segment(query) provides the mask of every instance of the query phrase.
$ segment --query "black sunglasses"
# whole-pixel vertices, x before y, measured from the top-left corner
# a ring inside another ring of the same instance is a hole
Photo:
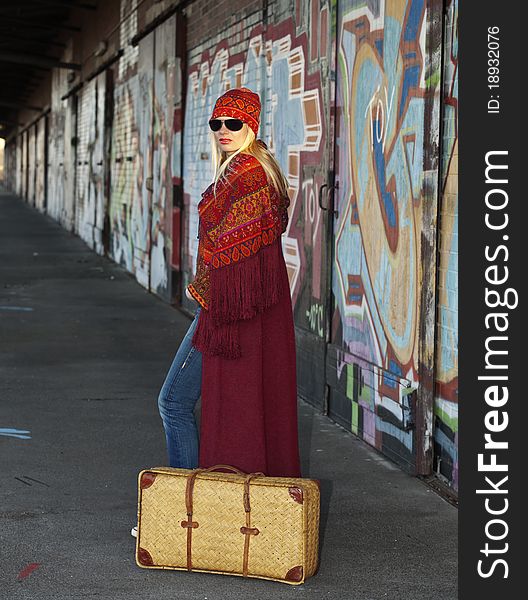
[[[227,129],[231,131],[238,131],[242,129],[243,125],[243,120],[230,118],[223,121]],[[218,119],[211,119],[209,122],[209,126],[212,131],[219,131],[222,126],[222,120]]]

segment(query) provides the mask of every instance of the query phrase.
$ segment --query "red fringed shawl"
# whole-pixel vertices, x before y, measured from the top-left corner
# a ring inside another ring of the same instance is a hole
[[[226,181],[218,181],[215,199],[212,184],[206,190],[198,207],[200,217],[198,259],[195,279],[187,287],[202,308],[192,343],[202,354],[202,386],[199,466],[208,467],[217,464],[229,464],[247,472],[261,471],[270,476],[301,476],[298,448],[296,362],[295,335],[288,275],[282,250],[281,235],[287,227],[289,199],[280,197],[268,183],[265,172],[257,159],[251,155],[239,154],[230,163]]]

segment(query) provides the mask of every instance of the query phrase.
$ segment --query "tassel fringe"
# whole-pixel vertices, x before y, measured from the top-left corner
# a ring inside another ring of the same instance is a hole
[[[238,323],[222,325],[220,327],[214,326],[209,310],[202,309],[198,318],[198,323],[192,339],[192,344],[203,354],[210,356],[220,356],[224,358],[233,359],[239,358],[241,355],[238,333]]]
[[[280,249],[281,240],[280,236],[268,246],[263,246],[256,254],[237,263],[211,270],[210,275],[210,311],[214,324],[218,327],[241,320],[251,319],[279,301],[280,293]]]
[[[278,302],[280,297],[280,280],[281,240],[279,236],[272,244],[263,247],[254,255],[237,263],[210,270],[210,296],[209,309],[201,309],[197,326],[191,342],[199,351],[208,356],[219,356],[232,359],[239,358],[241,354],[238,325],[238,321],[250,319]]]

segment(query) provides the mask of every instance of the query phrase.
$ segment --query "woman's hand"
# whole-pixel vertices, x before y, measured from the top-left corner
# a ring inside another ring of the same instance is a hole
[[[195,298],[193,297],[188,288],[187,286],[185,289],[185,294],[188,299],[193,301],[196,302]]]

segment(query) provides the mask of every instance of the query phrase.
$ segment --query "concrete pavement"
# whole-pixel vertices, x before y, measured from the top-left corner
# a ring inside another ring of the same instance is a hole
[[[0,598],[8,600],[96,598],[114,600],[314,598],[357,600],[453,600],[457,598],[457,509],[348,432],[300,400],[299,411],[303,475],[321,480],[321,564],[318,574],[299,586],[239,577],[179,571],[144,570],[135,566],[134,541],[129,532],[136,519],[137,475],[142,468],[166,464],[165,441],[155,401],[167,370],[191,319],[149,293],[118,265],[92,252],[84,242],[13,195],[0,191],[0,461],[2,476],[0,486]]]

